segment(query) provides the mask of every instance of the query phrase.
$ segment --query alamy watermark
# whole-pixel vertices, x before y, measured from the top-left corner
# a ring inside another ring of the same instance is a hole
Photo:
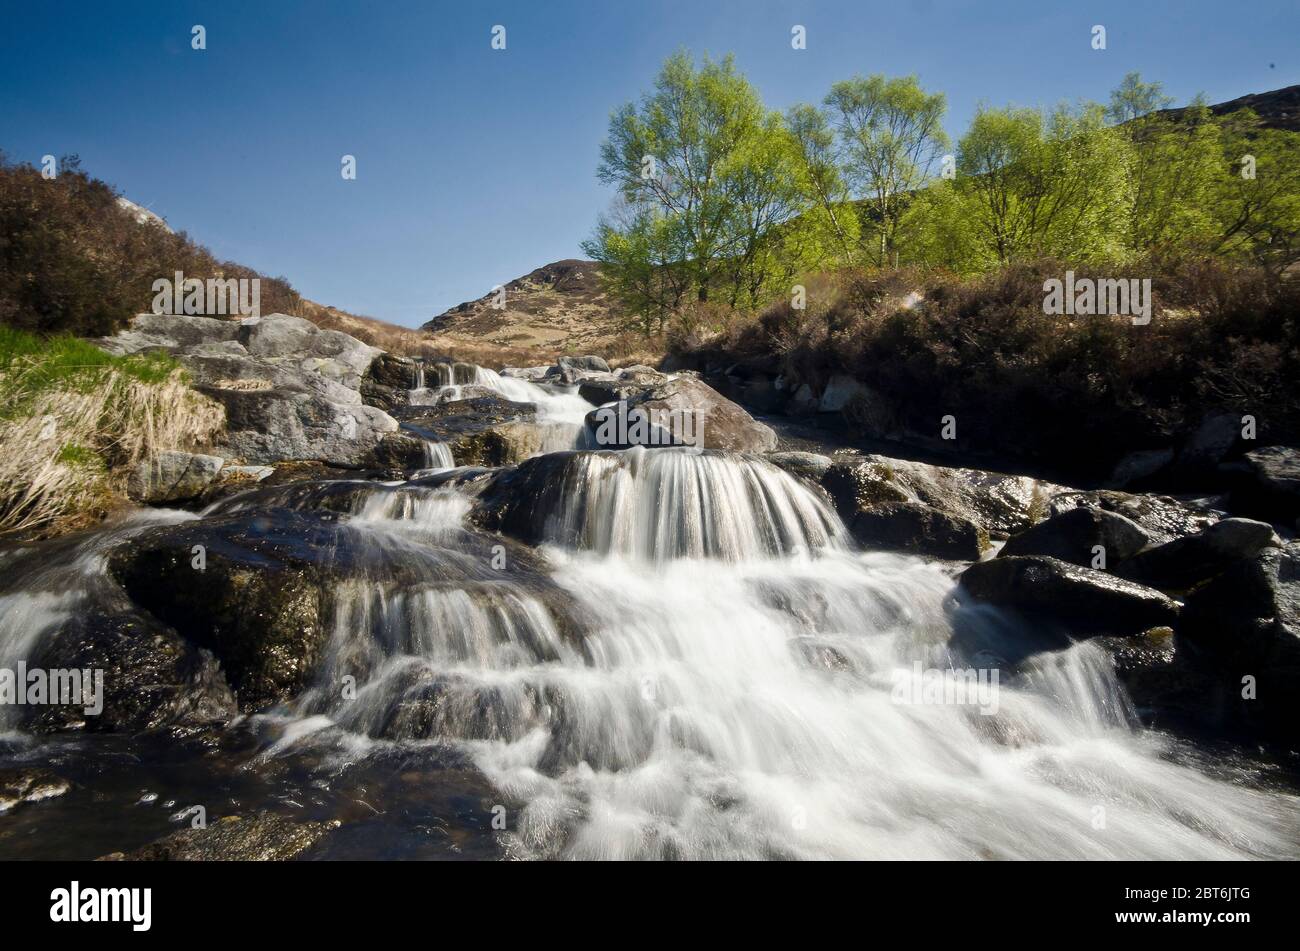
[[[159,278],[153,282],[152,289],[155,295],[152,304],[153,314],[177,314],[211,316],[224,315],[260,317],[260,279],[256,278],[209,278],[205,281],[197,278],[185,278],[182,272],[176,271],[173,279]]]
[[[942,669],[925,667],[917,660],[910,669],[897,669],[893,671],[893,688],[890,696],[894,703],[905,705],[954,705],[977,706],[982,715],[994,715],[998,712],[999,670],[995,668]]]
[[[1151,279],[1109,279],[1075,278],[1073,270],[1066,270],[1064,281],[1054,278],[1046,280],[1043,285],[1044,293],[1043,312],[1047,315],[1116,315],[1131,316],[1133,325],[1144,325],[1150,322],[1152,310]]]
[[[0,668],[0,705],[56,705],[81,707],[87,716],[97,716],[102,712],[104,699],[104,670],[98,669],[28,668],[25,662],[19,661],[15,668]]]
[[[699,446],[703,444],[703,430],[706,413],[696,410],[646,409],[642,407],[630,407],[624,399],[615,404],[595,410],[595,440],[598,446]]]

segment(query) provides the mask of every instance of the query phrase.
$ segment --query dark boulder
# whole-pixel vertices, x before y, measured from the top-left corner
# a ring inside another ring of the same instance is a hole
[[[973,564],[960,577],[959,596],[1052,619],[1074,636],[1107,634],[1119,636],[1134,636],[1156,627],[1171,626],[1179,615],[1179,604],[1158,591],[1112,575],[1048,557],[1011,556]]]
[[[1300,724],[1300,572],[1300,544],[1294,543],[1285,548],[1268,548],[1252,559],[1241,561],[1190,594],[1176,629],[1180,638],[1186,640],[1220,673],[1229,718],[1292,738]]]
[[[1233,492],[1234,508],[1241,512],[1290,526],[1296,525],[1300,512],[1300,450],[1285,446],[1269,446],[1246,453],[1244,458],[1247,475],[1243,485]]]
[[[858,511],[847,523],[850,532],[863,547],[872,550],[902,551],[925,556],[957,560],[977,560],[989,544],[987,535],[979,525],[960,516],[941,511],[923,503],[894,501],[877,504]]]
[[[229,721],[237,714],[235,699],[213,654],[188,643],[169,627],[143,613],[102,606],[73,619],[58,635],[49,639],[38,660],[47,669],[103,670],[102,710],[88,714],[83,707],[52,705],[36,707],[24,726],[35,733],[77,729],[93,732],[137,732],[169,726],[202,726]]]
[[[1048,516],[1053,516],[1078,508],[1094,508],[1119,514],[1141,527],[1150,537],[1152,542],[1158,544],[1183,536],[1197,533],[1220,518],[1219,514],[1200,507],[1196,504],[1167,496],[1131,493],[1113,490],[1059,492],[1052,496],[1047,505]]]
[[[1115,573],[1129,579],[1168,591],[1183,591],[1220,573],[1239,561],[1252,558],[1269,546],[1278,542],[1271,526],[1267,523],[1241,518],[1229,518],[1211,525],[1199,534],[1183,537],[1142,551],[1115,566]]]
[[[1055,515],[1012,537],[1001,550],[1000,556],[1048,556],[1086,567],[1092,567],[1096,558],[1095,547],[1102,546],[1107,565],[1112,565],[1137,553],[1149,543],[1149,537],[1141,527],[1122,515],[1097,508],[1076,508]]]

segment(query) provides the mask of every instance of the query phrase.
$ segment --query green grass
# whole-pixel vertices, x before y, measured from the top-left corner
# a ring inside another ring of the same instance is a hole
[[[56,389],[89,392],[101,385],[105,377],[113,371],[146,384],[159,384],[165,381],[180,364],[162,352],[125,356],[112,355],[81,339],[65,335],[43,337],[6,326],[0,326],[0,418],[14,418],[20,415],[42,394]]]

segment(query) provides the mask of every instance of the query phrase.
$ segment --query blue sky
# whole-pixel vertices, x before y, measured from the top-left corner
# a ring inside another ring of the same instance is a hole
[[[858,73],[919,74],[924,85],[949,95],[948,132],[958,137],[978,103],[1033,105],[1105,97],[1128,70],[1162,81],[1180,104],[1201,91],[1213,102],[1300,82],[1300,2],[1257,0],[1249,3],[948,0],[818,2],[607,0],[559,2],[291,2],[287,1],[6,3],[0,35],[0,145],[12,158],[37,163],[44,154],[80,153],[84,167],[225,257],[285,277],[311,299],[412,326],[549,261],[574,256],[612,195],[594,179],[599,147],[611,109],[648,89],[661,60],[679,47],[716,56],[730,52],[772,108],[821,99],[833,81]],[[1107,26],[1107,50],[1090,49],[1093,24]],[[189,48],[193,24],[207,27],[207,50]],[[808,49],[790,49],[792,25],[806,26]],[[339,176],[344,153],[357,157],[356,181]],[[494,24],[507,27],[507,49],[489,48]]]

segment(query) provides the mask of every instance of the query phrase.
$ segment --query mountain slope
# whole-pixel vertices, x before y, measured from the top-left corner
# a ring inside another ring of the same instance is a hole
[[[459,342],[487,342],[495,345],[560,350],[594,350],[617,334],[619,311],[601,287],[598,262],[568,259],[546,265],[506,284],[504,308],[493,307],[499,294],[490,292],[477,300],[463,303],[444,312],[423,325],[423,329],[452,344]]]

